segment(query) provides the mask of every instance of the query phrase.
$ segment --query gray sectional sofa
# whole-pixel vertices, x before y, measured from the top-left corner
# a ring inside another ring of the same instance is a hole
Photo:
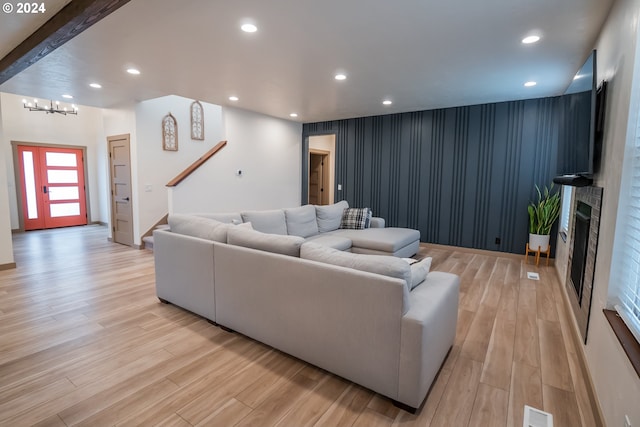
[[[383,219],[370,218],[371,228],[356,230],[340,230],[340,220],[347,204],[342,202],[329,206],[306,206],[290,209],[223,214],[170,215],[170,230],[155,230],[154,247],[157,294],[161,301],[173,303],[208,319],[371,389],[410,409],[421,405],[454,340],[457,320],[459,278],[452,274],[429,271],[430,258],[411,264],[402,258],[416,253],[419,243],[419,231],[399,228],[385,228]]]

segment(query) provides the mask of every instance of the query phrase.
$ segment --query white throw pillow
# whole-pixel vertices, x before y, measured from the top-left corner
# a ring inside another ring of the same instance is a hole
[[[410,289],[413,289],[424,281],[429,272],[432,261],[432,257],[428,257],[416,262],[410,263],[411,273],[411,284]]]

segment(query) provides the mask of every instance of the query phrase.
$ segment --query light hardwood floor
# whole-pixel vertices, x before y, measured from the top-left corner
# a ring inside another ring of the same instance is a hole
[[[459,319],[456,341],[423,407],[415,416],[398,409],[386,398],[245,337],[226,332],[175,306],[160,304],[154,294],[153,253],[108,243],[106,227],[89,226],[18,234],[13,237],[17,270],[0,271],[0,425],[99,426],[123,425],[201,426],[522,426],[523,406],[527,404],[553,413],[556,427],[596,425],[577,355],[569,330],[559,284],[553,268],[525,265],[523,259],[443,248],[423,247],[420,254],[433,257],[432,269],[453,272],[461,276]],[[526,271],[539,271],[541,281],[526,280]]]

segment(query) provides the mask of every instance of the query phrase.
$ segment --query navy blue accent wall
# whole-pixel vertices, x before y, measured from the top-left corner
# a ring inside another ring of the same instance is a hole
[[[384,217],[388,226],[419,228],[423,242],[517,253],[524,253],[528,235],[527,203],[534,198],[534,184],[549,185],[555,175],[558,147],[558,119],[559,97],[414,112],[307,124],[302,127],[305,146],[309,135],[336,133],[336,200],[346,199],[352,207],[372,207],[374,215]],[[342,184],[342,191],[337,191],[337,184]],[[303,176],[303,188],[308,178]]]

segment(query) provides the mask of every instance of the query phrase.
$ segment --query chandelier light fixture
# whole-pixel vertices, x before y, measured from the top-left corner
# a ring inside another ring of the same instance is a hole
[[[48,114],[51,113],[51,114],[58,113],[64,115],[71,114],[76,116],[78,112],[78,108],[75,104],[71,104],[71,107],[61,106],[60,102],[56,101],[55,103],[51,100],[49,105],[38,105],[38,100],[34,98],[33,102],[29,102],[25,99],[23,99],[23,108],[27,108],[30,111],[43,111]]]

